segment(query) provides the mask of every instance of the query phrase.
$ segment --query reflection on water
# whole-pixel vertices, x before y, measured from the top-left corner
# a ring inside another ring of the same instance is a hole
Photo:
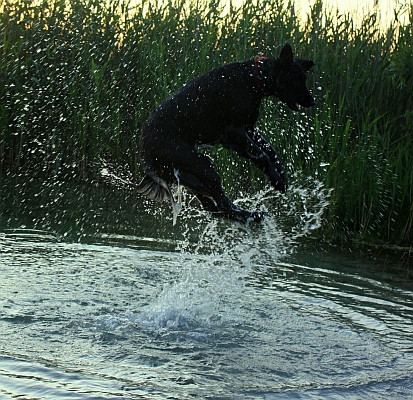
[[[294,189],[285,203],[268,191],[243,201],[250,208],[268,208],[272,216],[260,225],[245,226],[213,219],[195,207],[186,206],[177,226],[173,227],[168,205],[147,204],[133,194],[105,187],[45,189],[44,185],[23,185],[7,182],[2,187],[2,211],[0,231],[0,398],[82,399],[249,398],[355,398],[407,398],[413,396],[413,320],[413,291],[409,285],[370,274],[370,261],[359,262],[345,253],[315,252],[300,244],[301,237],[316,229],[327,201],[323,189],[316,185]]]

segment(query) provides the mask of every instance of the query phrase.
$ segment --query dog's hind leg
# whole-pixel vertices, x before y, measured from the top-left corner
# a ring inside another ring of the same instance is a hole
[[[198,193],[195,193],[196,196],[201,203],[204,209],[209,212],[214,216],[220,217],[237,221],[244,223],[249,222],[259,222],[262,220],[266,213],[262,212],[253,212],[241,209],[233,204],[225,195],[217,202],[209,197],[202,195]]]
[[[215,170],[208,157],[199,153],[192,153],[187,159],[192,168],[179,168],[179,175],[181,183],[196,195],[203,207],[213,215],[234,220],[245,223],[251,221],[260,222],[265,214],[261,212],[252,212],[241,209],[233,204],[226,195],[222,186],[220,176]]]
[[[222,199],[217,203],[212,199],[203,195],[195,193],[195,195],[201,203],[203,207],[207,211],[209,211],[212,215],[224,218],[230,219],[244,223],[249,222],[260,222],[266,214],[263,212],[253,212],[241,209],[233,204],[228,198]]]

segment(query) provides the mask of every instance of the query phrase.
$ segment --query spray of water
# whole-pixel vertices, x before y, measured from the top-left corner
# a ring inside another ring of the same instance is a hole
[[[292,253],[302,237],[308,235],[321,226],[324,211],[328,207],[330,193],[320,182],[311,181],[304,187],[292,187],[288,196],[276,195],[272,189],[264,190],[236,201],[237,205],[250,209],[267,211],[270,215],[260,224],[252,223],[248,225],[225,221],[211,217],[201,210],[184,201],[189,196],[184,196],[181,224],[185,228],[182,241],[177,244],[181,262],[177,266],[180,270],[179,279],[164,285],[163,289],[156,299],[143,310],[140,316],[141,321],[162,331],[170,333],[179,330],[197,332],[207,325],[213,324],[215,328],[221,325],[242,323],[243,298],[250,288],[247,284],[253,275],[277,264],[285,256]]]

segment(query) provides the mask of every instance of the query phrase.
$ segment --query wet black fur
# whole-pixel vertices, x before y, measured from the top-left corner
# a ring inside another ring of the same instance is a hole
[[[253,128],[259,116],[260,104],[264,97],[272,95],[277,97],[291,109],[297,112],[298,106],[312,107],[315,103],[306,86],[307,73],[314,63],[308,60],[294,59],[291,47],[287,43],[282,49],[278,58],[263,58],[229,64],[215,69],[195,79],[161,103],[143,125],[140,143],[140,159],[146,176],[139,186],[138,191],[155,200],[169,199],[174,205],[174,200],[168,185],[178,180],[195,194],[205,209],[218,216],[245,222],[250,220],[261,221],[262,213],[242,210],[235,206],[224,193],[219,175],[214,168],[209,157],[197,151],[200,145],[219,144],[235,151],[241,156],[248,158],[269,177],[272,187],[284,193],[287,187],[285,175],[274,148]]]

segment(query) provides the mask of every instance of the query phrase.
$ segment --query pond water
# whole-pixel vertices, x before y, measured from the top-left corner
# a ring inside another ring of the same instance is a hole
[[[380,260],[373,261],[345,251],[324,251],[311,243],[328,201],[328,193],[319,185],[291,189],[289,195],[283,197],[264,191],[238,202],[251,208],[268,209],[269,215],[262,224],[245,226],[211,218],[187,197],[176,227],[172,225],[172,214],[167,205],[152,204],[129,192],[100,185],[72,187],[62,183],[3,178],[1,187],[0,256],[0,398],[49,399],[298,399],[398,399],[413,398],[413,286],[395,274],[383,273]]]

